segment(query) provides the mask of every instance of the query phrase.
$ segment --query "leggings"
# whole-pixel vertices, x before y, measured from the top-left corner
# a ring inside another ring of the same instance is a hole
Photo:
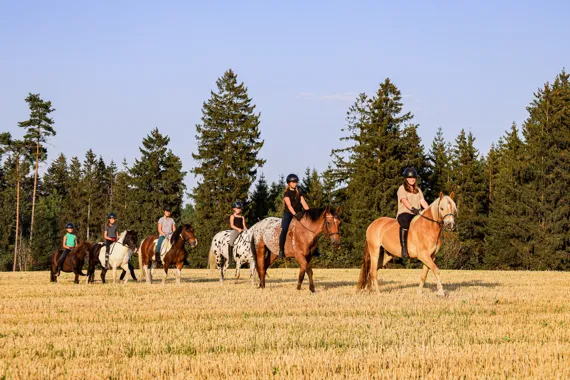
[[[410,226],[410,224],[415,215],[408,213],[403,213],[397,216],[397,220],[401,228],[404,229],[408,230]]]
[[[105,240],[106,250],[106,255],[107,257],[110,256],[110,247],[114,242],[110,240]]]
[[[283,215],[281,226],[282,230],[281,231],[279,242],[280,250],[284,250],[288,229],[294,215],[287,211],[285,211]]]
[[[72,250],[70,249],[64,249],[64,250],[58,261],[58,267],[62,267],[66,257],[69,253]]]

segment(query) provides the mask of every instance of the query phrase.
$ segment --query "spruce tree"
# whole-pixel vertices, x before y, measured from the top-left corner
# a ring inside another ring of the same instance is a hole
[[[201,124],[196,125],[197,152],[191,155],[199,163],[192,171],[198,178],[198,183],[191,193],[195,203],[196,215],[201,224],[197,228],[198,235],[207,242],[220,230],[228,228],[232,202],[239,200],[243,201],[247,199],[248,192],[256,177],[257,171],[266,161],[257,156],[263,145],[259,132],[260,116],[254,112],[255,108],[247,93],[247,89],[243,83],[238,83],[237,76],[231,69],[216,81],[217,91],[211,93],[210,99],[203,104]],[[198,248],[200,255],[206,256],[208,247],[204,246]]]
[[[262,174],[257,182],[253,192],[251,196],[251,201],[249,205],[249,220],[250,224],[256,223],[258,221],[266,217],[268,213],[270,208],[270,204],[269,187],[265,178],[264,174]]]
[[[126,228],[134,228],[141,237],[157,232],[157,222],[163,213],[164,206],[169,205],[172,210],[172,214],[175,219],[180,216],[185,188],[184,179],[186,172],[182,171],[182,164],[180,158],[173,153],[168,147],[170,140],[168,136],[162,135],[156,127],[142,142],[143,146],[139,148],[141,155],[129,170],[130,182],[133,190],[127,195],[133,205],[131,210],[134,214],[133,226],[122,226]]]
[[[450,187],[451,175],[450,171],[451,167],[450,147],[444,138],[442,128],[439,127],[436,136],[433,141],[428,154],[428,185],[424,191],[426,197],[432,200],[434,199],[442,192],[449,194],[451,190]]]
[[[24,122],[19,122],[19,126],[28,130],[23,139],[33,142],[35,146],[35,168],[31,215],[30,238],[30,242],[32,242],[33,236],[36,194],[38,184],[39,166],[39,162],[44,160],[47,156],[44,145],[49,136],[54,136],[56,133],[53,127],[54,121],[48,116],[56,110],[52,106],[51,101],[45,101],[41,99],[40,94],[31,94],[31,92],[25,100],[28,104],[30,111],[30,118]]]

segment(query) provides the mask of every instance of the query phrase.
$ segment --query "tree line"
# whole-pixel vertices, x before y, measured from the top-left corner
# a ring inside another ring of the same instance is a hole
[[[418,170],[421,186],[429,203],[441,193],[455,192],[458,210],[456,231],[443,233],[444,244],[438,259],[439,267],[459,269],[534,269],[567,270],[570,265],[569,233],[570,195],[567,185],[570,174],[570,76],[564,71],[538,89],[527,107],[528,117],[520,127],[513,123],[485,155],[476,149],[474,133],[462,130],[453,141],[445,141],[441,127],[428,148],[422,144],[412,112],[405,112],[400,89],[389,79],[383,80],[375,94],[360,94],[348,110],[342,140],[344,148],[332,148],[330,166],[321,172],[309,167],[302,176],[300,187],[312,208],[329,204],[343,206],[341,233],[342,250],[333,249],[324,238],[320,241],[322,254],[315,264],[326,267],[348,267],[360,265],[366,227],[379,216],[396,216],[396,189],[402,182],[401,173],[405,167],[412,166]],[[46,268],[48,253],[60,245],[64,224],[74,221],[80,240],[101,241],[107,212],[119,214],[119,228],[136,230],[141,237],[154,233],[164,205],[170,205],[177,222],[192,223],[199,241],[198,247],[192,251],[190,262],[193,267],[204,267],[212,236],[227,227],[233,201],[240,200],[245,204],[245,215],[250,226],[267,216],[280,216],[283,210],[282,193],[285,187],[283,175],[270,183],[260,171],[266,161],[259,154],[263,145],[261,119],[245,86],[231,69],[216,81],[216,88],[203,104],[201,121],[196,126],[197,146],[191,154],[198,164],[189,171],[199,179],[195,188],[185,189],[181,158],[168,149],[169,137],[154,128],[143,140],[139,155],[131,165],[106,160],[91,149],[82,158],[60,155],[51,161],[41,176],[38,167],[47,160],[47,141],[56,133],[53,104],[32,93],[25,99],[30,109],[29,119],[19,123],[24,132],[20,140],[8,133],[0,133],[0,270],[29,270]],[[394,265],[415,266],[414,262],[399,262]],[[186,194],[192,202],[183,203]]]

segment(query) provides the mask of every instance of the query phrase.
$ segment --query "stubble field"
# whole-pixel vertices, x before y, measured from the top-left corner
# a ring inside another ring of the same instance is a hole
[[[0,378],[315,378],[570,378],[570,332],[569,295],[570,273],[550,272],[441,271],[447,298],[436,297],[432,274],[422,295],[417,293],[419,270],[380,270],[381,281],[379,294],[359,293],[354,289],[359,271],[355,269],[315,269],[317,294],[309,294],[306,283],[301,291],[295,290],[297,271],[293,269],[270,269],[267,290],[253,289],[247,279],[236,285],[230,280],[221,286],[209,271],[184,269],[180,286],[174,285],[172,277],[166,285],[129,282],[126,286],[109,284],[73,285],[71,275],[63,274],[58,284],[50,284],[48,272],[0,273]]]

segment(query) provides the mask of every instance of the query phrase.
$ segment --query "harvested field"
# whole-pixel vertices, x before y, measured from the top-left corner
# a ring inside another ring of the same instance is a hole
[[[252,289],[247,278],[238,284],[228,281],[222,286],[209,271],[184,269],[181,286],[175,286],[173,278],[166,285],[129,282],[126,286],[109,284],[73,285],[72,275],[63,274],[58,284],[50,284],[48,272],[0,273],[0,378],[312,378],[478,378],[570,378],[570,272],[441,271],[447,298],[436,297],[432,274],[422,294],[416,294],[420,270],[380,270],[381,281],[379,294],[361,293],[355,291],[358,269],[315,269],[317,294],[310,294],[305,283],[302,291],[295,290],[297,269],[270,269],[267,290]]]

